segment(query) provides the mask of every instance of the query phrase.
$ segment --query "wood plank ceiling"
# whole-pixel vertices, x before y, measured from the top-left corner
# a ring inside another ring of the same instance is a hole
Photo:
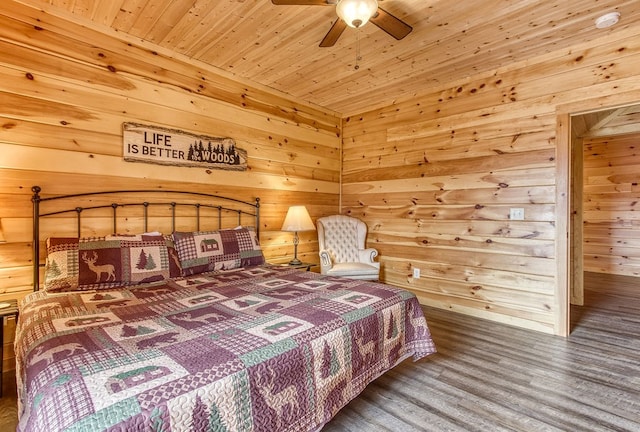
[[[576,137],[584,138],[607,137],[619,135],[640,133],[640,105],[635,105],[609,110],[604,110],[586,114],[575,116],[571,123]]]
[[[620,31],[630,26],[640,25],[640,3],[636,0],[465,0],[380,0],[380,6],[410,24],[415,30],[404,39],[397,41],[375,26],[368,24],[359,30],[347,29],[334,47],[321,49],[318,45],[336,18],[334,6],[276,6],[267,0],[22,0],[48,10],[72,14],[78,19],[91,21],[90,25],[106,26],[224,70],[243,78],[262,84],[345,115],[353,114],[390,104],[399,99],[420,93],[423,89],[505,66],[511,63],[601,37],[612,31]],[[610,10],[622,13],[621,23],[610,29],[595,29],[594,19]],[[360,52],[359,69],[354,68],[358,50]]]

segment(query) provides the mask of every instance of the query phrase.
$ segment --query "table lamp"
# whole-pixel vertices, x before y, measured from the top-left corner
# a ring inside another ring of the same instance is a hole
[[[315,230],[315,226],[305,206],[301,205],[289,207],[288,211],[281,229],[283,231],[294,232],[294,259],[289,262],[289,265],[298,265],[302,263],[297,257],[297,248],[299,241],[298,232],[309,231]]]

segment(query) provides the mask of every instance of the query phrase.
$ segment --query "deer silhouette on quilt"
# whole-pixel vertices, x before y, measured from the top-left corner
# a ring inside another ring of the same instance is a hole
[[[116,280],[115,273],[115,267],[111,264],[95,265],[98,258],[97,252],[93,251],[90,259],[85,251],[82,255],[82,259],[88,266],[90,270],[96,274],[96,283],[100,282],[103,273],[107,273],[107,278],[104,282],[108,282],[111,278],[114,282]]]
[[[78,343],[68,343],[68,344],[57,346],[47,349],[41,345],[37,347],[29,361],[29,365],[33,365],[41,361],[46,361],[46,364],[53,363],[58,354],[68,356],[87,352],[85,347]]]
[[[370,340],[364,344],[363,338],[355,338],[356,345],[361,358],[363,363],[368,363],[375,359],[375,340]]]
[[[298,393],[294,383],[276,392],[274,381],[277,375],[271,366],[267,366],[266,373],[261,374],[257,380],[259,385],[257,387],[267,405],[276,412],[277,429],[281,428],[283,424],[283,416],[291,417],[295,412],[299,410],[298,399]],[[288,408],[287,412],[284,408]]]

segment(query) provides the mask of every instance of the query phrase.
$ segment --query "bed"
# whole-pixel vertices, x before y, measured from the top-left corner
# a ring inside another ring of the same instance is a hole
[[[42,197],[39,188],[34,186],[34,291],[22,300],[15,344],[17,368],[20,431],[93,431],[104,430],[205,431],[317,431],[374,379],[408,357],[417,360],[436,351],[421,308],[414,294],[384,284],[322,275],[265,262],[259,243],[260,202],[229,201],[248,210],[193,200],[226,200],[211,194],[188,194],[185,206],[194,212],[183,211],[175,200],[134,204],[143,210],[141,234],[117,234],[81,238],[82,218],[89,210],[112,212],[112,232],[119,233],[119,211],[135,205],[129,201],[102,204],[102,196],[149,195],[156,191],[122,191]],[[44,217],[59,217],[70,212],[77,216],[77,237],[48,237],[44,289],[40,289],[40,223]],[[155,206],[171,216],[171,235],[149,232],[149,209]],[[176,224],[176,214],[185,213],[196,220],[193,231],[180,231]],[[69,200],[97,203],[60,209],[59,201]],[[199,220],[217,220],[217,226],[203,230]],[[201,217],[203,209],[212,209],[214,216]],[[54,211],[42,212],[44,204],[53,206]],[[236,226],[223,228],[223,220]]]

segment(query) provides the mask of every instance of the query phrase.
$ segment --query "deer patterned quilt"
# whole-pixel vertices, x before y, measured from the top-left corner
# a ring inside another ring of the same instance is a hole
[[[21,431],[97,431],[102,430],[135,431],[316,431],[378,376],[409,356],[418,359],[436,351],[420,306],[413,294],[384,284],[338,278],[276,266],[258,266],[225,272],[206,273],[123,289],[58,293],[34,292],[22,301],[16,344]]]

